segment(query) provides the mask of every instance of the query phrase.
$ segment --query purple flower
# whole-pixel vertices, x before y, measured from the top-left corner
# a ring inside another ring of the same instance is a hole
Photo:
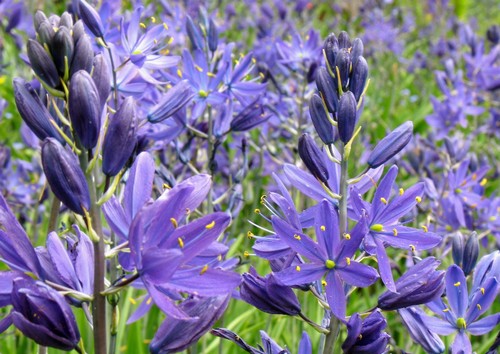
[[[456,332],[455,339],[451,348],[451,353],[458,353],[463,352],[468,353],[473,351],[467,333],[474,335],[482,335],[491,331],[500,321],[500,314],[491,315],[478,320],[481,315],[488,310],[495,300],[498,293],[498,283],[496,278],[489,278],[483,283],[481,288],[473,289],[469,296],[467,288],[467,281],[463,272],[458,266],[453,265],[448,268],[445,279],[446,285],[446,296],[448,300],[448,306],[440,299],[434,301],[426,305],[440,317],[438,318],[422,314],[422,319],[430,330],[441,335],[449,335]]]
[[[414,251],[432,248],[441,242],[441,237],[424,229],[420,230],[404,226],[398,220],[409,213],[420,200],[424,189],[424,183],[419,183],[405,191],[401,188],[397,195],[390,199],[391,194],[398,171],[397,166],[392,166],[380,183],[373,198],[372,204],[363,201],[354,187],[351,193],[352,205],[355,212],[354,217],[362,214],[363,210],[367,215],[368,231],[364,240],[365,250],[370,254],[376,254],[381,277],[384,283],[390,291],[396,292],[391,270],[390,262],[385,249],[387,245],[398,248],[407,249]]]
[[[358,313],[353,314],[346,324],[348,333],[347,337],[342,345],[342,349],[345,354],[366,353],[371,353],[380,354],[385,352],[390,337],[387,333],[383,332],[387,325],[386,321],[382,314],[378,311],[374,311],[362,321]]]
[[[398,312],[404,325],[413,341],[420,345],[427,353],[436,354],[444,353],[445,349],[445,346],[440,337],[428,329],[426,324],[422,317],[426,313],[418,307],[410,307],[408,308],[403,308],[398,310]]]
[[[13,323],[22,333],[36,342],[41,345],[69,351],[73,349],[77,346],[80,339],[80,335],[74,315],[69,305],[59,293],[41,282],[36,282],[30,279],[18,278],[14,280],[12,294],[12,304],[13,308],[10,315]]]
[[[339,223],[337,212],[329,202],[325,200],[319,204],[315,220],[315,229],[318,243],[279,218],[273,217],[272,220],[274,229],[277,235],[292,249],[309,260],[309,263],[287,268],[275,275],[284,285],[298,285],[310,283],[318,280],[325,276],[326,297],[333,313],[338,319],[344,319],[346,310],[346,297],[344,291],[344,282],[353,286],[364,287],[371,285],[377,280],[378,274],[373,268],[358,262],[352,259],[366,232],[366,225],[365,220],[361,219],[349,234],[341,236],[338,227]]]

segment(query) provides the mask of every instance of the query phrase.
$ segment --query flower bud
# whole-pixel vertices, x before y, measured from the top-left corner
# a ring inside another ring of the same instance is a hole
[[[92,77],[99,93],[101,112],[105,105],[111,91],[111,77],[109,68],[105,58],[102,53],[100,53],[94,57]]]
[[[468,237],[464,247],[463,260],[462,268],[466,277],[473,270],[476,264],[478,258],[479,252],[479,244],[476,231],[474,231]]]
[[[47,21],[48,21],[48,19],[43,11],[39,10],[37,10],[34,16],[34,27],[37,32],[38,30],[38,29],[42,22]]]
[[[335,141],[333,127],[327,115],[329,114],[325,109],[323,104],[323,100],[316,94],[314,94],[310,101],[309,106],[309,110],[311,118],[316,131],[324,144],[328,145],[333,143]]]
[[[250,273],[243,273],[243,281],[240,286],[240,294],[242,299],[253,306],[264,312],[272,314],[280,314],[292,316],[298,315],[301,310],[300,304],[293,290],[289,287],[278,283],[272,273],[264,278],[258,275],[254,268],[250,268]]]
[[[338,53],[336,57],[335,68],[331,68],[336,76],[340,74],[340,80],[342,88],[346,88],[349,81],[349,78],[351,66],[351,58],[350,54],[347,49],[341,49]],[[338,72],[337,70],[338,67]]]
[[[357,60],[354,64],[349,84],[350,90],[354,95],[358,103],[365,88],[368,76],[368,66],[366,61],[363,56],[359,56]]]
[[[50,57],[41,44],[34,40],[28,40],[27,51],[28,57],[30,61],[31,66],[36,75],[50,87],[55,88],[59,85],[60,82],[59,75],[54,63]]]
[[[14,89],[14,93],[17,109],[23,120],[37,137],[41,140],[43,140],[48,137],[52,137],[56,139],[61,143],[64,144],[64,140],[59,133],[54,127],[51,122],[53,118],[31,85],[22,79],[17,78],[13,80]]]
[[[368,158],[368,165],[373,169],[382,165],[402,150],[411,140],[413,133],[413,124],[411,121],[407,121],[394,130],[378,143]]]
[[[48,22],[50,21],[46,20],[41,23],[37,31],[37,38],[39,42],[43,45],[47,45],[47,46],[50,50],[52,46],[52,42],[55,35],[55,32],[53,26]]]
[[[373,312],[364,319],[362,320],[358,313],[352,315],[346,324],[347,328],[347,337],[342,345],[342,350],[344,354],[364,353],[385,353],[390,336],[383,331],[387,325],[386,320],[378,310]]]
[[[53,37],[52,43],[51,50],[54,63],[56,66],[60,75],[63,76],[66,70],[68,70],[73,58],[74,46],[73,39],[68,28],[64,27],[60,27]]]
[[[489,27],[486,33],[486,36],[489,41],[494,45],[498,44],[500,41],[500,26],[498,25],[491,25],[493,26]]]
[[[336,56],[339,50],[339,44],[337,38],[334,33],[331,33],[326,39],[323,46],[324,53],[331,69],[334,70],[335,66],[335,62]]]
[[[216,26],[212,19],[209,20],[208,37],[208,46],[211,52],[215,52],[217,48],[218,44],[218,31]]]
[[[260,97],[259,97],[247,106],[231,121],[230,126],[231,130],[236,132],[240,132],[249,130],[266,121],[270,116],[265,114],[264,106],[260,102]]]
[[[337,118],[338,120],[338,128],[340,140],[345,144],[349,142],[353,136],[354,130],[356,123],[356,100],[352,92],[346,91],[342,96],[339,103],[339,109]]]
[[[428,257],[413,266],[395,282],[396,292],[386,291],[378,298],[378,307],[383,310],[393,310],[426,303],[431,301],[438,297],[443,293],[445,286],[444,280],[445,272],[436,270],[440,262],[433,257]]]
[[[338,93],[337,84],[328,71],[325,67],[321,67],[316,70],[316,84],[319,91],[322,97],[329,112],[335,115],[338,108]]]
[[[42,154],[41,152],[43,170],[52,191],[57,198],[72,211],[80,215],[84,215],[84,210],[90,210],[90,196],[86,180],[75,156],[67,150],[56,140],[52,138],[46,138],[42,144]]]
[[[147,117],[149,122],[153,123],[157,123],[162,121],[170,117],[175,114],[178,110],[185,106],[191,99],[195,95],[191,87],[191,86],[187,80],[183,80],[179,82],[166,93],[161,101],[155,106],[151,110]]]
[[[192,19],[188,14],[186,17],[186,31],[189,38],[191,42],[193,50],[203,50],[203,39],[199,29],[194,23]]]
[[[59,27],[66,27],[68,30],[72,28],[73,26],[73,20],[72,15],[65,11],[61,16],[60,19],[59,23]]]
[[[298,149],[299,155],[307,168],[312,174],[316,178],[326,185],[328,186],[328,181],[329,175],[320,151],[316,145],[313,139],[307,134],[303,134],[299,139]]]
[[[342,30],[339,34],[338,38],[339,48],[342,49],[347,49],[351,47],[352,46],[351,43],[350,38],[347,32],[343,31]]]
[[[89,73],[91,72],[94,59],[94,52],[89,37],[85,34],[83,34],[76,43],[74,50],[74,54],[70,69],[70,77],[72,77],[76,72],[80,70],[84,70]]]
[[[353,42],[352,44],[351,55],[352,63],[356,63],[357,59],[361,56],[363,55],[364,47],[362,40],[360,38],[356,38]]]
[[[81,37],[86,34],[83,22],[82,20],[78,20],[74,25],[72,29],[73,36],[73,40],[75,44],[76,45]]]
[[[464,248],[464,237],[462,233],[458,231],[458,232],[453,235],[452,242],[452,257],[455,264],[461,267],[463,262]]]
[[[84,148],[91,149],[97,144],[100,128],[101,109],[100,104],[100,98],[95,84],[89,73],[83,70],[81,70],[74,74],[71,80],[69,90],[69,111],[73,130]]]
[[[137,121],[136,106],[133,98],[129,96],[122,103],[119,109],[110,121],[103,144],[102,153],[103,162],[102,165],[103,172],[108,176],[115,176],[125,165],[133,153],[137,139],[136,130],[137,132]]]
[[[53,289],[41,282],[36,282],[30,279],[24,278],[16,278],[13,282],[13,289],[11,295],[11,299],[13,308],[11,314],[13,323],[23,334],[42,346],[50,347],[59,349],[69,351],[77,347],[80,339],[80,335],[74,314],[63,296]]]
[[[99,37],[104,37],[104,28],[100,17],[97,11],[89,4],[84,0],[79,0],[78,8],[79,14],[81,18],[85,24],[89,29],[94,36]]]
[[[424,311],[417,307],[411,307],[409,308],[399,309],[398,312],[413,341],[422,346],[426,353],[438,354],[439,353],[444,353],[445,349],[445,346],[438,335],[428,329],[424,319],[422,319],[422,315],[426,315]]]

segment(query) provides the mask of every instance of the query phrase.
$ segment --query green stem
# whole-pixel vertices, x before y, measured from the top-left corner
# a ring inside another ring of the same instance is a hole
[[[55,231],[57,226],[57,221],[60,209],[60,202],[57,197],[53,194],[52,203],[50,213],[48,228],[48,232]]]
[[[95,233],[99,236],[98,240],[93,240],[94,246],[94,300],[92,304],[93,317],[94,353],[99,354],[105,354],[107,346],[106,305],[106,297],[100,293],[105,290],[105,269],[104,240],[101,222],[100,208],[97,204],[96,185],[93,173],[89,171],[86,175],[87,184],[89,188],[91,205],[89,213],[91,221],[91,226]],[[87,171],[88,161],[88,157],[84,154],[80,154],[80,164],[83,171]]]
[[[342,156],[341,164],[340,189],[339,193],[342,197],[339,201],[339,227],[340,235],[342,238],[347,231],[347,192],[348,170],[348,161],[345,155],[344,143],[341,146],[341,158]],[[340,322],[332,313],[330,320],[329,331],[331,332],[325,336],[325,344],[323,354],[331,354],[335,353],[335,349],[340,327]]]

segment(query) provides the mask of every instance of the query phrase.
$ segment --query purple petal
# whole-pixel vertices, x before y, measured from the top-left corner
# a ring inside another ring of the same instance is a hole
[[[426,232],[422,230],[403,226],[386,226],[383,231],[379,233],[371,232],[375,234],[377,239],[381,240],[393,247],[405,249],[409,249],[412,245],[417,250],[424,250],[432,248],[439,244],[442,241],[440,236],[431,232]],[[396,230],[397,236],[394,235],[394,229]]]
[[[338,267],[337,271],[342,279],[348,284],[359,287],[366,287],[372,285],[379,277],[377,271],[373,268],[367,265],[362,264],[354,261],[350,261],[350,264],[343,267]]]
[[[326,280],[326,297],[330,306],[332,312],[334,316],[341,320],[345,320],[346,310],[346,298],[344,292],[344,287],[343,282],[339,275],[336,271],[331,271],[327,273],[325,280]]]
[[[140,270],[141,275],[149,282],[156,284],[161,284],[170,281],[172,276],[179,266],[179,262],[183,255],[181,251],[176,249],[172,249],[168,250],[155,248],[151,248],[146,250],[140,250],[143,252],[142,267]]]
[[[451,347],[451,354],[462,354],[473,353],[472,348],[470,340],[465,332],[459,331],[461,332],[458,332],[453,343]]]
[[[337,213],[333,208],[332,204],[326,200],[323,200],[317,209],[315,220],[315,231],[319,246],[326,251],[328,259],[334,259],[334,255],[337,253],[337,249],[339,245],[339,230],[338,225],[339,223]]]
[[[103,204],[102,209],[107,222],[112,231],[116,233],[123,243],[125,241],[128,239],[128,233],[131,222],[131,220],[125,212],[122,206],[116,197],[112,196],[107,202]]]
[[[293,165],[289,164],[285,164],[283,167],[283,171],[290,182],[293,186],[299,190],[304,194],[309,197],[319,201],[323,199],[332,200],[332,199],[326,192],[317,180],[310,174],[304,171]]]
[[[204,268],[198,268],[200,269],[185,270],[177,271],[167,284],[162,285],[164,288],[181,292],[203,296],[217,296],[230,294],[241,282],[241,276],[237,273],[215,269],[204,270]]]
[[[448,268],[445,280],[446,284],[446,292],[449,304],[453,312],[457,318],[461,318],[465,317],[465,312],[468,306],[468,297],[467,284],[465,276],[462,270],[457,265],[453,265]]]
[[[75,231],[78,238],[78,242],[76,246],[76,258],[74,261],[74,265],[76,274],[82,286],[82,291],[87,294],[93,294],[94,274],[94,250],[93,243],[85,233],[81,232],[78,226],[74,225],[73,227]]]
[[[142,152],[137,157],[130,170],[128,179],[125,187],[124,198],[124,209],[129,219],[132,220],[139,210],[150,198],[152,189],[155,170],[155,164],[153,159],[148,152]]]
[[[152,298],[150,296],[146,296],[135,311],[134,312],[129,318],[126,323],[128,325],[135,322],[140,319],[148,313],[154,303]]]
[[[473,322],[486,311],[488,310],[493,302],[496,298],[498,293],[498,283],[496,278],[489,278],[483,285],[481,289],[477,289],[474,293],[470,301],[469,308],[467,312],[465,317],[466,323],[471,323]]]
[[[349,239],[345,238],[341,240],[338,252],[336,258],[340,259],[344,259],[347,257],[351,258],[355,254],[368,231],[366,223],[366,217],[362,217],[358,222],[355,227],[351,230]]]
[[[408,213],[417,203],[416,198],[422,196],[424,192],[424,183],[420,182],[410,188],[401,195],[397,195],[390,203],[378,216],[375,223],[385,224],[389,224],[396,221],[400,218]]]
[[[384,209],[387,207],[387,203],[389,200],[393,185],[398,173],[398,169],[397,166],[392,166],[382,180],[379,185],[374,195],[373,200],[372,206],[374,211],[373,219],[376,220]],[[385,199],[385,203],[381,201]]]
[[[436,333],[440,335],[449,335],[457,331],[457,328],[453,325],[447,321],[434,317],[429,316],[423,313],[421,314],[420,314],[423,323],[425,323],[429,330]]]
[[[489,332],[499,323],[500,323],[500,313],[496,313],[498,314],[491,315],[481,319],[467,326],[467,331],[474,335],[483,335]]]
[[[320,279],[327,270],[327,269],[324,265],[312,264],[302,264],[297,266],[292,266],[281,271],[276,274],[276,278],[284,284],[289,286],[294,285],[301,285],[310,283]]]
[[[385,247],[382,241],[375,239],[376,247],[376,253],[379,269],[380,276],[383,282],[390,291],[396,292],[396,289],[392,274],[390,262],[386,252]]]
[[[50,232],[47,238],[46,247],[52,263],[59,277],[64,283],[66,285],[77,291],[81,291],[80,283],[77,281],[77,277],[75,272],[74,267],[64,246],[60,238],[55,232]]]

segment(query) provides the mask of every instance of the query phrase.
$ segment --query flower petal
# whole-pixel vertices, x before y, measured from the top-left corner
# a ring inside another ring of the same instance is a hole
[[[468,306],[468,297],[467,284],[465,276],[462,270],[457,265],[453,265],[448,268],[445,280],[446,284],[446,292],[449,304],[453,312],[457,318],[461,318],[465,317],[465,313]]]
[[[345,320],[346,310],[346,299],[344,291],[344,287],[343,282],[339,275],[337,271],[330,271],[326,276],[326,296],[332,312],[334,316],[341,320]]]

